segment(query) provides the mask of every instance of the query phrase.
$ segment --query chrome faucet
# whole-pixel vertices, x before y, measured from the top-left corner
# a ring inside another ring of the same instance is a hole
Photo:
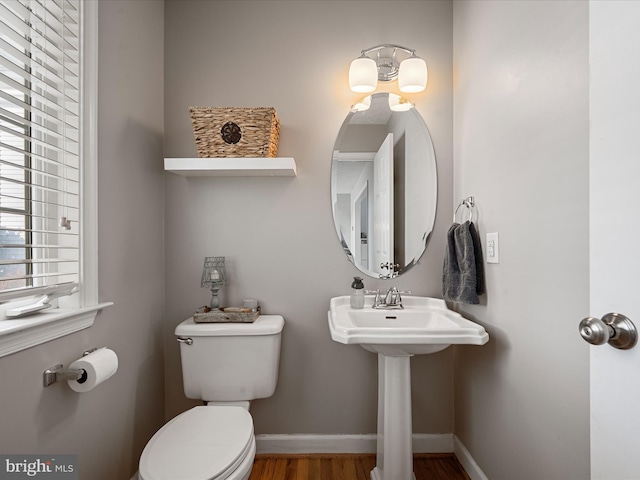
[[[381,297],[379,290],[371,291],[367,291],[367,293],[374,293],[375,295],[373,304],[371,308],[378,309],[403,309],[402,299],[401,294],[410,294],[412,291],[401,291],[395,286],[388,289],[385,295],[384,300]]]

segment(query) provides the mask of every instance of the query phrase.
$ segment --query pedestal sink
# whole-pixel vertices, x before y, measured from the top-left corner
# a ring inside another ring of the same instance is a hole
[[[378,433],[376,466],[371,473],[371,480],[415,480],[413,469],[410,364],[410,356],[433,353],[443,350],[453,344],[484,345],[488,340],[488,335],[483,327],[448,309],[444,300],[426,297],[403,296],[403,309],[372,309],[373,297],[365,298],[365,308],[356,310],[350,307],[349,295],[331,298],[328,319],[331,336],[334,341],[345,344],[356,344],[371,352],[378,354]]]

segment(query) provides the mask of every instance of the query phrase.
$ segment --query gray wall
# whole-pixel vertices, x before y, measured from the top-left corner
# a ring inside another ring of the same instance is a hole
[[[371,433],[375,431],[376,357],[357,347],[332,343],[325,318],[329,297],[348,292],[352,275],[359,274],[340,250],[331,219],[329,185],[332,144],[350,105],[358,98],[347,87],[347,65],[364,48],[388,41],[413,47],[429,62],[428,90],[413,97],[431,132],[438,162],[439,208],[433,238],[420,264],[394,284],[424,295],[439,296],[444,239],[456,201],[470,194],[477,198],[481,233],[500,231],[502,263],[487,267],[488,294],[483,304],[462,311],[487,327],[492,339],[483,347],[464,347],[413,359],[414,430],[421,433],[452,432],[455,386],[455,431],[490,478],[588,478],[588,348],[577,336],[577,321],[587,314],[587,161],[588,157],[587,48],[587,5],[583,2],[380,2],[266,1],[108,1],[100,2],[100,299],[114,301],[91,329],[0,359],[0,376],[3,380],[0,450],[4,453],[79,453],[82,478],[113,480],[132,476],[144,444],[165,420],[196,403],[183,398],[178,351],[172,329],[210,297],[199,285],[203,256],[226,255],[232,282],[221,294],[228,305],[250,295],[259,299],[266,313],[282,313],[286,319],[279,384],[274,398],[256,401],[252,407],[257,433]],[[191,105],[232,106],[275,106],[282,122],[279,156],[295,156],[300,171],[297,178],[185,178],[162,172],[162,135],[165,130],[164,156],[196,156],[187,109]],[[118,374],[94,391],[80,396],[61,385],[41,387],[41,371],[56,363],[71,363],[83,349],[105,345],[115,349],[121,361]],[[389,287],[389,282],[366,279],[366,288]],[[404,23],[390,21],[400,12]]]
[[[372,433],[376,431],[377,357],[356,346],[339,345],[330,339],[326,314],[330,297],[349,293],[351,277],[359,273],[347,260],[338,242],[332,220],[329,185],[332,150],[336,136],[350,107],[360,97],[348,89],[347,73],[350,62],[365,48],[387,42],[413,47],[429,64],[429,86],[424,93],[411,96],[429,127],[438,159],[439,209],[433,238],[419,265],[393,284],[423,295],[439,296],[445,233],[452,214],[452,3],[448,1],[340,1],[217,1],[178,1],[165,3],[165,157],[196,157],[188,106],[274,106],[282,123],[278,156],[295,156],[299,171],[297,178],[185,178],[165,172],[166,346],[166,406],[168,419],[196,403],[186,400],[182,391],[179,353],[172,330],[198,307],[208,302],[209,292],[199,287],[203,256],[226,255],[232,283],[221,292],[224,304],[237,304],[243,297],[258,297],[265,313],[279,313],[285,317],[279,385],[273,398],[253,402],[252,409],[257,433]],[[453,422],[452,348],[441,353],[413,358],[414,429],[421,433],[452,432]],[[366,288],[389,288],[390,281],[365,279]]]
[[[455,1],[454,6],[454,70],[456,74],[454,93],[454,201],[473,194],[478,205],[480,234],[500,232],[500,264],[486,266],[488,295],[482,305],[462,309],[465,314],[485,325],[492,339],[482,348],[457,350],[455,373],[455,431],[489,479],[589,479],[589,431],[588,346],[578,335],[577,324],[588,312],[588,2],[490,1]]]
[[[163,98],[163,1],[130,2],[109,0],[99,3],[99,275],[101,301],[112,301],[116,304],[99,314],[94,327],[0,359],[0,376],[3,385],[0,397],[0,452],[5,453],[79,454],[80,479],[102,480],[129,479],[136,470],[139,456],[147,440],[163,422],[162,314],[163,310],[163,175],[162,168]],[[68,365],[85,350],[95,346],[108,346],[118,354],[120,366],[116,375],[90,393],[76,394],[62,383],[42,388],[42,371],[58,363]]]

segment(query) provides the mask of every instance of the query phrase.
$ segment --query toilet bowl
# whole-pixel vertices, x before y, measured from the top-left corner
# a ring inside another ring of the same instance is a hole
[[[248,480],[252,468],[256,450],[253,420],[249,412],[249,405],[252,400],[271,397],[277,384],[282,330],[284,326],[284,317],[277,315],[261,315],[252,323],[195,323],[192,317],[177,325],[175,332],[180,345],[183,385],[186,398],[203,400],[208,405],[195,407],[176,416],[161,428],[146,445],[139,462],[138,480]]]
[[[255,441],[252,417],[245,408],[234,406],[197,406],[175,417],[161,428],[148,443],[144,450],[139,463],[139,480],[248,480],[251,471],[255,454]]]

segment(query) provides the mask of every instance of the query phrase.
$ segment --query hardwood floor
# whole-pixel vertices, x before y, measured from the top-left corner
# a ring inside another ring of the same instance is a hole
[[[249,480],[370,480],[370,472],[375,466],[375,454],[356,455],[352,454],[277,455],[258,454],[255,459],[253,469]],[[469,477],[453,454],[415,454],[414,459],[414,472],[417,480],[469,480]]]

